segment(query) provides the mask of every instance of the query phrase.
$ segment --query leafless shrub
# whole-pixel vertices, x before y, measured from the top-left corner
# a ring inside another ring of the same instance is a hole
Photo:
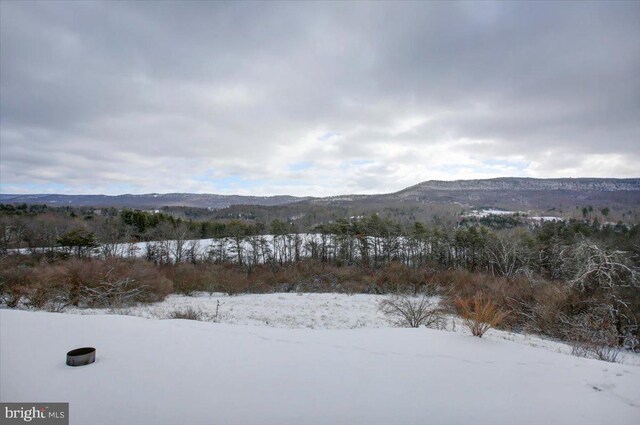
[[[217,290],[217,285],[210,279],[204,283],[203,288],[211,297]]]
[[[478,293],[472,298],[457,298],[455,304],[465,324],[470,330],[474,336],[481,337],[490,329],[501,324],[509,313],[501,311],[498,308],[491,300],[482,293]]]
[[[31,276],[29,268],[22,264],[19,258],[12,258],[9,256],[0,260],[0,304],[4,304],[8,307],[13,308],[17,307],[20,303],[28,294],[28,288],[31,283]]]
[[[385,265],[375,272],[374,277],[374,285],[371,292],[380,293],[406,293],[410,292],[415,295],[425,291],[426,280],[423,272],[417,269],[408,267],[402,263],[393,261]]]
[[[636,352],[636,351],[640,350],[640,341],[638,338],[638,332],[637,326],[629,329],[623,339],[623,347],[628,350]]]
[[[51,298],[51,292],[53,288],[48,286],[39,285],[28,289],[27,300],[25,303],[28,307],[31,307],[37,309],[45,309]]]
[[[578,357],[588,358],[590,357],[589,352],[589,348],[586,344],[580,343],[573,341],[575,342],[571,342],[572,352],[571,350],[571,355]]]
[[[183,309],[172,311],[167,318],[172,319],[177,319],[194,320],[199,321],[203,320],[203,315],[202,311],[196,309],[190,306]]]
[[[571,309],[573,304],[578,303],[577,295],[571,288],[565,285],[543,281],[530,285],[531,291],[530,296],[510,296],[508,300],[515,317],[510,321],[514,326],[518,326],[527,332],[548,335],[557,338],[564,338],[566,334],[566,324],[561,320]]]
[[[597,345],[592,348],[593,355],[599,360],[610,362],[617,362],[619,358],[621,352],[619,348],[615,346],[603,345]]]
[[[28,306],[51,311],[60,311],[70,305],[82,307],[120,307],[139,302],[151,302],[160,301],[173,291],[173,285],[156,266],[140,260],[127,260],[116,258],[110,258],[106,260],[70,260],[53,264],[41,264],[30,269],[30,284],[26,297]]]
[[[423,325],[430,328],[441,328],[445,325],[445,321],[442,312],[432,301],[427,295],[411,296],[402,294],[388,297],[380,302],[379,309],[391,322],[400,327],[408,327],[417,328]]]
[[[572,350],[571,354],[578,357],[590,358],[594,358],[598,360],[615,363],[619,360],[621,353],[619,347],[602,344],[594,344],[583,342],[573,341],[571,342]]]
[[[83,305],[95,307],[119,307],[139,302],[151,302],[160,301],[173,291],[173,283],[165,277],[158,268],[146,262],[121,260],[116,259],[103,262],[93,262],[85,264],[86,272],[82,268],[77,283],[71,281],[74,285],[73,295],[78,297],[78,305]]]
[[[47,291],[47,300],[42,308],[47,311],[52,312],[61,312],[70,305],[70,300],[67,293],[63,287],[59,286],[54,286]]]
[[[592,306],[589,310],[570,318],[562,316],[561,321],[565,323],[566,329],[566,338],[569,340],[572,347],[572,354],[581,357],[586,357],[611,362],[617,361],[621,351],[619,345],[620,337],[615,326],[615,313],[610,306],[601,304]]]
[[[214,274],[213,279],[217,288],[223,292],[230,296],[246,291],[248,287],[248,283],[246,275],[238,271],[224,268],[219,270]]]
[[[435,273],[430,273],[426,278],[427,282],[440,293],[447,292],[455,296],[450,298],[451,307],[455,308],[455,297],[466,298],[472,298],[479,292],[486,294],[498,305],[498,299],[502,300],[513,297],[521,298],[521,291],[524,285],[517,284],[519,280],[510,280],[504,277],[458,269],[454,270],[439,271]]]
[[[119,307],[130,304],[143,297],[147,289],[145,285],[138,284],[134,279],[127,278],[117,280],[101,282],[92,286],[83,286],[81,289],[81,299],[84,304],[94,307]]]
[[[27,289],[23,287],[18,286],[14,286],[7,289],[3,289],[2,293],[0,295],[0,303],[4,303],[8,308],[14,308],[18,306],[23,299],[27,293]]]
[[[193,294],[194,292],[208,289],[207,284],[210,280],[209,265],[196,265],[189,263],[179,263],[177,264],[164,266],[162,269],[165,275],[173,282],[175,291],[177,293],[189,296]]]

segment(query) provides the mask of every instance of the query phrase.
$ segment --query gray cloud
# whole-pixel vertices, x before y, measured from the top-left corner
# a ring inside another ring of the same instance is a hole
[[[228,193],[321,195],[354,192],[367,193],[396,190],[424,179],[478,178],[511,175],[542,177],[571,176],[637,176],[640,151],[640,2],[363,3],[185,2],[1,2],[0,7],[0,187],[3,192],[43,192],[102,193],[191,191]]]

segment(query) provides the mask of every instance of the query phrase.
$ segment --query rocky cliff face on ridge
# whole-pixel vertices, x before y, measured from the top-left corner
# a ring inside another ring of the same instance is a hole
[[[443,181],[434,180],[426,181],[402,190],[397,194],[404,193],[409,193],[414,191],[435,190],[446,190],[450,191],[461,190],[559,190],[582,191],[592,190],[609,191],[636,191],[640,190],[640,178],[621,179],[593,178],[572,178],[550,179],[518,178],[494,178],[496,179],[473,180]]]

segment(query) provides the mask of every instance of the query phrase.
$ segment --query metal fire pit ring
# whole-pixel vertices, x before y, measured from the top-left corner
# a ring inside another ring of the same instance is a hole
[[[72,350],[67,353],[66,364],[69,366],[82,366],[90,364],[95,362],[96,349],[92,347],[83,347]]]

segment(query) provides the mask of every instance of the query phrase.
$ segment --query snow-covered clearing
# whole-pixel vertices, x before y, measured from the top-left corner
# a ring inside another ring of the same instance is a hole
[[[135,316],[152,319],[172,319],[172,313],[194,311],[200,316],[198,320],[225,324],[272,327],[294,329],[347,329],[392,327],[392,322],[380,312],[378,306],[384,295],[331,293],[285,293],[228,295],[220,293],[209,294],[200,292],[191,296],[172,294],[161,302],[114,309],[102,308],[82,308],[68,307],[64,309],[64,313],[83,315],[110,314]],[[531,334],[527,334],[491,329],[488,334],[490,338],[506,340],[569,355],[572,350],[568,344]],[[458,316],[447,315],[444,330],[470,336],[470,333]],[[617,362],[640,366],[640,355],[623,351]],[[435,307],[440,299],[435,296],[431,301]]]
[[[115,315],[82,315],[0,310],[0,394],[2,401],[69,401],[71,424],[367,424],[626,424],[636,424],[640,415],[640,367],[578,358],[493,337],[479,339],[458,333],[425,329],[402,329],[396,328],[313,330],[247,326],[183,320],[157,320]],[[88,345],[97,347],[97,363],[75,369],[65,365],[65,354],[69,349]]]
[[[529,219],[529,220],[541,222],[548,221],[564,221],[563,217],[551,216],[538,216],[540,215],[531,216],[532,211],[512,211],[506,210],[486,209],[481,210],[472,210],[468,213],[462,216],[470,217],[483,218],[488,217],[492,215],[497,215],[512,216],[517,214],[523,218]]]
[[[197,293],[193,296],[170,295],[162,302],[119,309],[90,309],[68,308],[64,312],[79,314],[97,314],[112,313],[163,319],[169,318],[172,312],[186,310],[190,308],[202,314],[202,320],[232,324],[289,328],[338,329],[388,327],[389,323],[378,310],[378,305],[383,296],[363,294],[350,295],[337,293],[299,293],[245,294],[233,296],[216,293],[210,295],[206,293]]]
[[[378,305],[385,296],[368,294],[314,293],[287,293],[227,295],[219,293],[196,293],[192,296],[170,295],[163,302],[116,309],[95,309],[67,308],[64,313],[81,314],[112,314],[129,315],[154,319],[169,319],[173,312],[185,312],[190,309],[198,312],[201,316],[200,320],[226,324],[261,326],[295,329],[347,329],[392,327],[391,322],[378,310]],[[488,337],[496,339],[503,339],[534,347],[539,347],[558,353],[571,354],[571,347],[567,344],[534,335],[490,329]],[[461,319],[455,316],[447,316],[445,330],[470,335],[469,331],[463,326]],[[640,356],[626,352],[620,356],[619,362],[640,366]],[[438,302],[438,298],[433,298],[434,305]]]
[[[480,210],[472,210],[466,215],[472,217],[480,217],[478,218],[486,217],[492,215],[513,215],[517,213],[520,214],[526,214],[526,213],[518,211],[501,210],[493,209],[484,209]]]

